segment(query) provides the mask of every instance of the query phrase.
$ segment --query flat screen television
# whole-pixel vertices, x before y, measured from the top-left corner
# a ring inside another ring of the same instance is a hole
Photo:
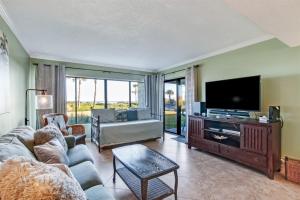
[[[206,82],[206,107],[209,109],[237,110],[248,111],[260,111],[260,76],[251,76],[253,77],[248,77],[232,79],[209,82]]]

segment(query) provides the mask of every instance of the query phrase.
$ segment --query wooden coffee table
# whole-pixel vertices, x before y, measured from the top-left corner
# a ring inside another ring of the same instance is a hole
[[[114,170],[113,181],[115,184],[116,172],[131,190],[138,199],[146,200],[162,199],[174,194],[176,200],[177,198],[178,179],[177,170],[180,166],[161,154],[143,145],[137,144],[116,148],[112,150],[113,154],[113,164]],[[175,177],[175,184],[173,189],[157,177],[173,172]],[[120,163],[117,167],[116,162]]]

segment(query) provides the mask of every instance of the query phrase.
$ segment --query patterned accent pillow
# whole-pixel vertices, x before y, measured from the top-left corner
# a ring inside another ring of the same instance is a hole
[[[127,110],[117,110],[116,109],[115,114],[116,121],[120,122],[127,121]]]
[[[60,142],[63,147],[66,153],[68,151],[68,147],[66,142],[62,133],[58,128],[57,126],[53,124],[50,124],[38,130],[34,133],[34,141],[35,145],[40,145],[48,142],[54,138],[57,138],[59,142]]]
[[[63,115],[55,115],[57,116],[47,117],[47,120],[48,124],[54,124],[60,129],[66,129],[66,123],[65,123]]]
[[[96,109],[91,112],[93,112],[93,116],[96,117],[100,116],[100,122],[102,123],[106,123],[115,122],[115,109]]]
[[[38,199],[49,200],[58,200],[56,199],[65,200],[86,200],[86,196],[84,192],[81,187],[72,174],[68,168],[61,165],[51,165],[36,161],[31,159],[27,159],[23,157],[14,157],[0,164],[0,189],[0,199],[11,200],[19,199],[34,200]]]
[[[60,143],[56,138],[55,138],[50,141],[44,144],[34,146],[34,152],[38,160],[45,163],[49,164],[60,163],[67,165],[69,165],[69,160],[65,151],[64,150],[63,146]]]

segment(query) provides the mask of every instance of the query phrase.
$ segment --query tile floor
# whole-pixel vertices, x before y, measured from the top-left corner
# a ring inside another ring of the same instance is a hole
[[[166,134],[166,140],[163,142],[159,140],[144,143],[145,145],[158,151],[176,162],[181,166],[178,172],[179,179],[178,198],[184,200],[255,200],[265,199],[280,200],[300,200],[300,186],[285,180],[281,174],[276,174],[275,180],[270,180],[264,175],[244,166],[228,160],[194,149],[188,149],[186,145],[170,138],[175,136]],[[111,192],[117,200],[135,200],[136,198],[117,175],[116,184],[112,182],[113,169],[112,162],[112,154],[111,150],[105,150],[99,155],[97,147],[93,144],[88,142],[87,144],[95,159],[95,163],[99,173],[105,185]],[[169,174],[161,178],[172,187],[174,184],[174,174]],[[172,196],[166,199],[175,199]]]

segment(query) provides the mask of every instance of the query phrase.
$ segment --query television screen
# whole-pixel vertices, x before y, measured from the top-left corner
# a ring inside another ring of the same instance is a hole
[[[240,78],[234,79],[225,80],[210,82],[206,82],[206,104],[207,108],[214,109],[242,110],[249,111],[260,111],[260,76],[253,76],[251,77]]]

